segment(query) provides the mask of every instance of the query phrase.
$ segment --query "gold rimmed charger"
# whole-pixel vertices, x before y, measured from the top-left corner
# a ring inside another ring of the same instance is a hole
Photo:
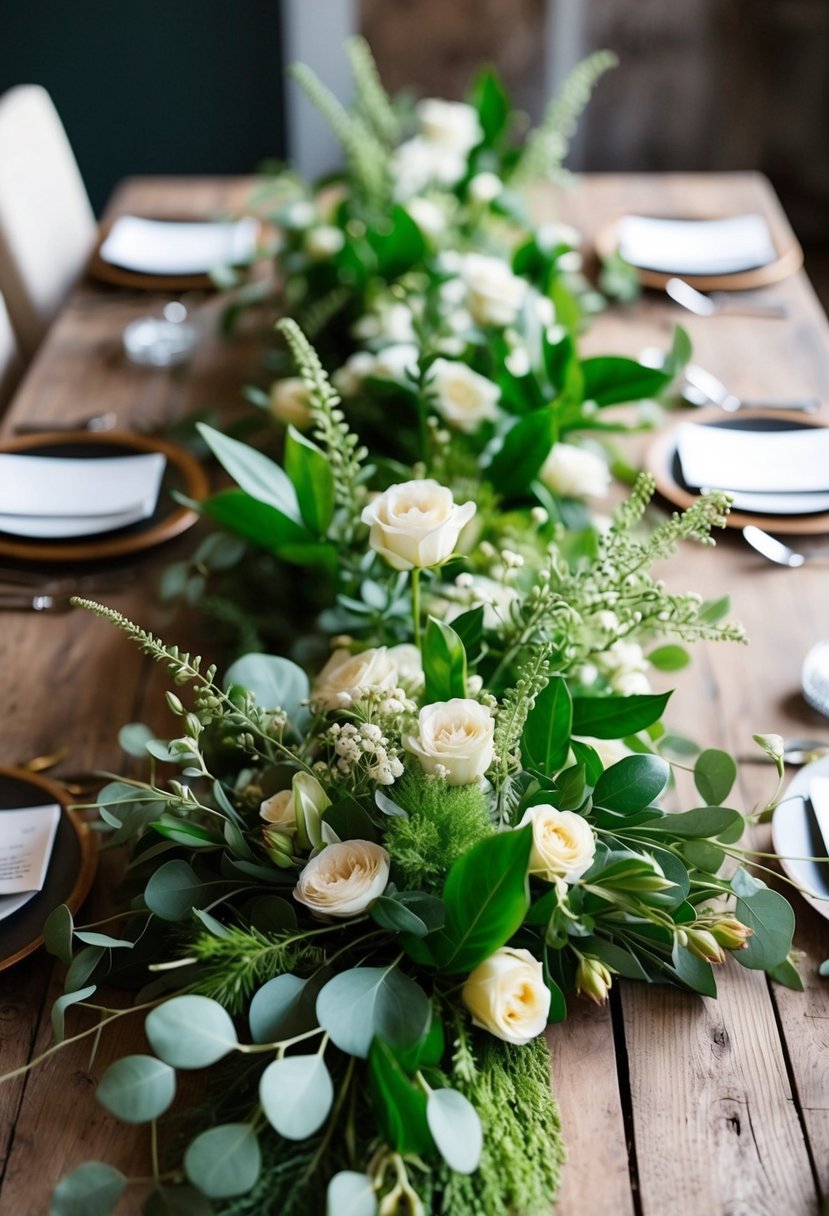
[[[61,814],[43,889],[14,913],[0,922],[0,970],[10,967],[43,945],[43,928],[48,915],[61,904],[66,904],[73,914],[79,909],[91,887],[97,864],[97,839],[77,812],[71,810],[66,792],[55,782],[27,770],[0,766],[0,815],[6,810],[19,807],[32,807],[54,803],[60,807]]]
[[[130,432],[73,432],[57,431],[13,437],[0,443],[0,453],[48,456],[76,456],[80,459],[94,460],[96,456],[110,456],[161,453],[166,457],[167,464],[156,510],[151,517],[115,531],[77,539],[43,539],[23,538],[0,532],[0,557],[47,563],[95,561],[138,553],[166,542],[186,531],[198,521],[199,515],[191,508],[177,503],[169,497],[173,488],[192,500],[204,499],[209,491],[208,477],[198,459],[181,447],[167,440]]]
[[[693,505],[701,495],[683,481],[677,446],[679,427],[692,418],[686,416],[659,434],[648,447],[645,457],[645,467],[654,477],[657,490],[663,498],[678,508],[685,509]],[[825,429],[825,424],[813,420],[795,419],[787,412],[766,410],[742,411],[737,414],[725,415],[720,410],[695,412],[692,420],[697,424],[747,430]],[[775,533],[813,535],[829,533],[829,512],[795,515],[762,514],[733,511],[729,514],[726,527],[741,529],[750,524]]]

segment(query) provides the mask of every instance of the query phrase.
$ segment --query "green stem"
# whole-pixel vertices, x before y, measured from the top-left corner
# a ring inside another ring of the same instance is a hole
[[[421,606],[420,583],[421,569],[415,566],[411,572],[411,582],[412,610],[414,630],[414,641],[418,648],[421,649]]]

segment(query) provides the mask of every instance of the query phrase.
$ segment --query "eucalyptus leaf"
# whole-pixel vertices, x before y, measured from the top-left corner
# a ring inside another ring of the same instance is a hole
[[[52,1196],[49,1216],[109,1216],[117,1204],[127,1185],[127,1178],[114,1167],[102,1162],[86,1162],[61,1179]]]
[[[150,911],[163,920],[174,922],[183,920],[189,916],[192,910],[204,897],[204,885],[190,865],[182,859],[174,859],[165,863],[152,874],[144,890],[144,900]]]
[[[74,957],[66,975],[64,983],[66,991],[70,992],[84,987],[106,952],[104,947],[95,945],[83,947]]]
[[[75,930],[75,937],[86,945],[95,946],[106,948],[123,948],[132,949],[135,943],[129,940],[116,938],[108,935],[93,931],[87,931]]]
[[[150,1011],[145,1022],[145,1032],[152,1048],[163,1061],[175,1068],[192,1069],[207,1067],[219,1061],[237,1046],[238,1040],[233,1022],[228,1012],[218,1002],[200,995],[189,994],[172,998]]]
[[[326,1216],[377,1216],[377,1202],[371,1179],[365,1174],[352,1171],[342,1171],[333,1176],[328,1186],[326,1200]]]
[[[97,1099],[115,1116],[127,1123],[144,1123],[160,1117],[170,1106],[175,1095],[175,1072],[170,1066],[154,1057],[146,1055],[131,1055],[119,1059],[108,1068],[101,1079],[96,1092]]]
[[[85,1001],[97,991],[95,984],[88,986],[65,993],[56,999],[52,1006],[51,1019],[54,1039],[58,1043],[63,1042],[65,1035],[65,1027],[64,1023],[66,1010],[73,1005]]]
[[[307,674],[297,664],[280,656],[252,653],[243,656],[231,665],[225,674],[223,684],[226,689],[237,684],[253,695],[258,706],[263,709],[282,709],[292,722],[296,719],[302,702],[310,696],[310,684]]]
[[[626,756],[603,772],[596,783],[593,795],[594,804],[625,814],[637,812],[649,806],[660,796],[667,784],[670,772],[668,764],[660,757],[650,754]]]
[[[328,1117],[333,1101],[334,1089],[330,1074],[320,1054],[287,1056],[268,1065],[260,1079],[259,1095],[265,1115],[271,1125],[280,1135],[289,1140],[304,1140],[318,1131]]]
[[[432,1090],[428,1097],[426,1113],[428,1125],[437,1148],[451,1169],[462,1174],[470,1174],[478,1167],[483,1147],[483,1134],[480,1120],[476,1110],[466,1097],[454,1089],[445,1088]]]
[[[142,759],[146,754],[146,744],[155,737],[153,732],[144,723],[128,723],[123,726],[118,733],[118,741],[121,748],[129,755]]]
[[[697,757],[694,767],[694,782],[700,794],[709,805],[721,805],[729,795],[737,775],[736,763],[728,753],[718,749],[706,749]]]
[[[255,1185],[261,1170],[261,1152],[256,1135],[250,1123],[230,1123],[214,1127],[202,1133],[189,1145],[184,1158],[184,1169],[191,1183],[211,1199],[225,1199],[245,1194]]]
[[[765,887],[746,898],[737,898],[735,911],[737,918],[753,931],[745,948],[734,952],[734,956],[741,965],[750,969],[766,970],[778,967],[785,962],[791,949],[795,922],[793,910],[786,899],[777,892]]]
[[[286,972],[266,982],[254,995],[250,1005],[248,1017],[253,1041],[258,1044],[279,1042],[312,1029],[317,1025],[315,1010],[315,998],[323,984],[316,977],[306,980]]]
[[[48,953],[54,956],[67,965],[71,963],[73,954],[72,943],[74,928],[72,913],[65,904],[61,904],[50,913],[45,922],[43,932],[45,947]]]
[[[417,1042],[427,1033],[431,1017],[431,1005],[423,989],[394,965],[386,967],[358,967],[342,972],[326,983],[317,998],[316,1011],[319,1023],[329,1034],[335,1045],[348,1054],[367,1059],[372,1040],[377,1034],[393,1046],[405,1047]]]
[[[197,429],[217,459],[243,490],[259,501],[273,507],[298,524],[301,518],[296,492],[286,472],[278,465],[256,450],[202,423],[197,423]]]
[[[784,962],[768,969],[768,975],[774,981],[795,991],[804,992],[804,986],[802,978],[796,967],[788,957]]]
[[[677,976],[685,985],[701,995],[712,997],[716,997],[717,993],[716,982],[712,965],[705,960],[698,957],[685,947],[676,942],[673,947],[672,956],[673,968]]]

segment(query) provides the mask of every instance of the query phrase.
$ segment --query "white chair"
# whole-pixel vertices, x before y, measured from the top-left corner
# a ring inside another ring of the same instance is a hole
[[[75,280],[81,273],[94,243],[96,230],[93,212],[76,162],[60,119],[46,91],[40,86],[17,86],[0,98],[0,287],[25,357],[31,357]]]
[[[10,399],[22,372],[23,366],[16,337],[12,327],[10,318],[2,296],[0,296],[0,414]]]

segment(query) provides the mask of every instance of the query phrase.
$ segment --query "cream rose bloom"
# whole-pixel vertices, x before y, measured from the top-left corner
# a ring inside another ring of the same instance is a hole
[[[428,98],[420,101],[415,108],[423,136],[430,142],[465,155],[482,140],[484,134],[476,109],[469,104],[448,101],[440,99]]]
[[[471,699],[455,698],[445,702],[437,702],[422,708],[419,715],[419,736],[409,736],[405,742],[406,748],[417,756],[424,771],[430,774],[442,774],[449,786],[459,786],[473,783],[483,777],[493,760],[494,721],[488,708]]]
[[[592,865],[596,847],[596,841],[591,827],[581,815],[571,811],[561,811],[547,804],[530,807],[525,813],[519,826],[532,824],[533,841],[530,858],[530,872],[550,882],[560,879],[569,884],[575,883]]]
[[[307,863],[301,872],[293,893],[295,900],[322,917],[346,918],[360,914],[385,891],[389,876],[390,858],[386,850],[373,842],[354,840],[329,845]]]
[[[527,291],[527,285],[524,280],[514,275],[509,265],[499,257],[480,254],[467,254],[463,260],[461,275],[467,290],[467,306],[475,321],[481,325],[507,326],[514,322]]]
[[[472,971],[462,989],[462,1000],[472,1016],[473,1023],[505,1041],[517,1045],[524,1045],[541,1034],[547,1023],[552,995],[544,983],[542,965],[528,950],[502,947]]]
[[[430,239],[435,240],[441,236],[446,228],[447,221],[445,212],[438,204],[429,199],[421,197],[414,197],[406,205],[406,210],[423,235]]]
[[[341,251],[345,243],[344,233],[338,228],[332,225],[319,225],[308,230],[304,239],[305,250],[310,258],[317,261],[327,260]]]
[[[477,174],[469,181],[468,192],[471,199],[476,202],[482,204],[490,203],[501,194],[504,188],[502,180],[493,172],[485,171]]]
[[[600,497],[605,495],[610,487],[611,477],[608,466],[602,458],[591,452],[567,443],[559,442],[554,445],[539,472],[539,479],[548,489],[564,497]]]
[[[312,420],[308,390],[303,380],[298,377],[292,377],[274,382],[270,391],[270,412],[283,423],[292,425],[300,430],[308,429]]]
[[[402,643],[389,648],[388,653],[394,664],[397,674],[398,682],[407,685],[416,690],[423,686],[425,679],[421,652],[416,645],[409,643]]]
[[[289,789],[280,791],[262,802],[260,806],[260,817],[268,823],[283,831],[291,832],[295,830],[296,824],[293,802],[293,790]]]
[[[394,153],[390,163],[395,195],[398,199],[408,200],[432,185],[447,187],[452,186],[462,178],[466,170],[466,153],[450,145],[419,135],[400,144]]]
[[[312,702],[319,707],[326,709],[346,708],[366,690],[381,691],[394,688],[398,680],[398,669],[393,657],[385,647],[369,649],[353,655],[348,650],[340,649],[333,653],[317,677],[312,692]]]
[[[433,567],[445,561],[455,550],[461,531],[475,514],[476,506],[472,501],[456,506],[450,490],[431,478],[392,485],[363,509],[361,520],[370,527],[369,544],[396,570]]]
[[[430,380],[434,393],[433,402],[437,410],[449,425],[462,432],[473,433],[484,421],[497,419],[498,412],[497,405],[500,395],[499,387],[486,377],[475,372],[463,363],[440,358],[431,365]]]
[[[397,343],[384,348],[373,357],[373,364],[369,374],[376,378],[397,381],[411,381],[417,374],[419,355],[418,347],[412,343]]]

